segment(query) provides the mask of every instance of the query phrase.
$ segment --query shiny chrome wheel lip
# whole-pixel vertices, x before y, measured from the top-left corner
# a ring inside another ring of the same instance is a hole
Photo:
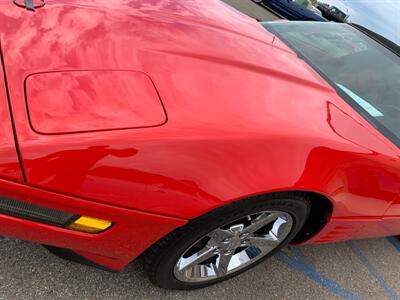
[[[201,238],[189,247],[181,256],[176,263],[174,269],[174,275],[177,280],[184,282],[204,282],[227,276],[254,263],[271,252],[281,244],[291,232],[294,225],[293,217],[288,213],[281,211],[272,211],[268,210],[250,214],[213,230]]]

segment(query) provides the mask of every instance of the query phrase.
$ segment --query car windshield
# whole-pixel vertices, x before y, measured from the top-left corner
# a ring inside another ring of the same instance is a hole
[[[363,115],[397,145],[400,146],[400,57],[360,31],[347,24],[302,22],[272,22],[262,24],[279,37],[313,67],[338,91],[339,95]]]

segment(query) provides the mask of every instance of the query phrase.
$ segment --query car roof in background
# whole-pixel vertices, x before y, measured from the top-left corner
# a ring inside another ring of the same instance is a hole
[[[348,22],[358,24],[366,28],[379,34],[397,44],[400,45],[400,4],[399,0],[319,0],[318,3],[325,3],[338,8],[344,12],[349,16]]]

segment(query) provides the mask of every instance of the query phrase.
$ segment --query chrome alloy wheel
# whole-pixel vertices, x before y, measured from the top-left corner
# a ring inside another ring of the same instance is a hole
[[[292,216],[286,212],[276,211],[264,211],[249,215],[213,230],[187,249],[177,262],[174,269],[174,274],[177,279],[184,282],[203,282],[226,276],[243,268],[257,261],[269,253],[281,244],[290,233],[294,224]]]

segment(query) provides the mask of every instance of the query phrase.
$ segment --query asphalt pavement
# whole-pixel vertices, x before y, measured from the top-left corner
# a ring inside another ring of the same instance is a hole
[[[143,271],[140,259],[131,264],[121,273],[108,272],[62,260],[52,255],[39,245],[0,236],[0,300],[11,299],[200,299],[348,299],[385,299],[400,300],[400,242],[395,238],[383,238],[322,245],[311,245],[299,247],[288,247],[254,269],[223,283],[204,289],[193,291],[168,291],[153,286],[148,280]],[[223,0],[246,13],[258,19],[265,20],[277,19],[272,13],[247,0]]]
[[[130,265],[121,273],[108,272],[62,260],[52,255],[39,245],[17,240],[0,237],[0,257],[1,261],[0,284],[0,299],[162,299],[315,299],[400,299],[400,242],[393,238],[384,238],[323,245],[313,245],[287,248],[254,269],[230,280],[208,288],[194,291],[167,291],[154,286],[148,280],[143,271],[140,259]]]

